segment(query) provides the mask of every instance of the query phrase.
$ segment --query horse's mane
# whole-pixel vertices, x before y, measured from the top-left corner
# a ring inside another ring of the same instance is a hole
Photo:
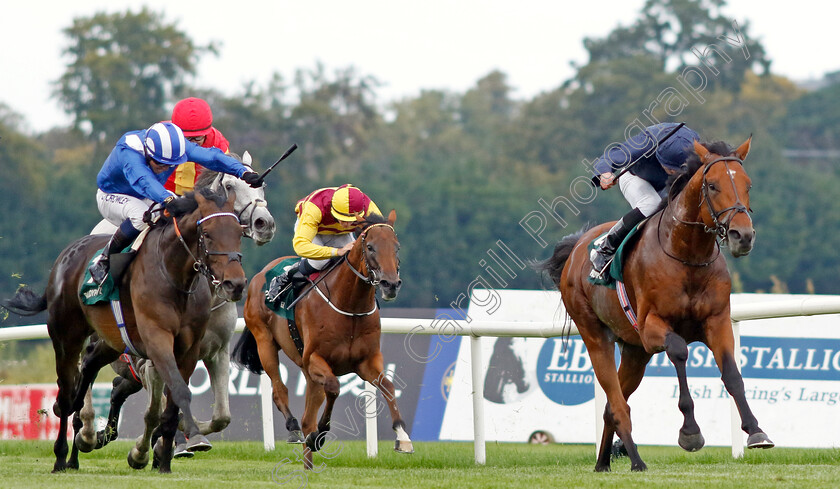
[[[219,172],[214,171],[207,168],[203,168],[200,175],[195,183],[195,188],[205,187],[209,187],[212,183],[215,178],[219,175]],[[230,152],[228,155],[242,162],[242,158],[238,154]],[[250,169],[252,167],[249,165],[244,163],[242,164]]]
[[[363,231],[372,225],[377,224],[388,224],[387,218],[377,213],[370,213],[365,219],[365,220],[360,223],[361,230]]]
[[[704,164],[696,152],[692,152],[677,172],[669,176],[667,180],[666,186],[668,193],[662,200],[659,206],[658,211],[666,207],[668,200],[677,196],[687,185],[691,178]],[[700,144],[712,153],[724,156],[731,155],[734,150],[729,144],[723,141],[715,141],[713,142],[701,142]]]
[[[188,192],[171,203],[167,208],[171,216],[176,218],[180,218],[195,211],[198,207],[198,203],[195,197],[195,192],[199,192],[204,198],[213,201],[220,209],[226,202],[226,198],[223,192],[214,191],[208,187],[196,187],[197,191]],[[171,221],[171,219],[162,219],[158,221],[158,225],[165,225]]]

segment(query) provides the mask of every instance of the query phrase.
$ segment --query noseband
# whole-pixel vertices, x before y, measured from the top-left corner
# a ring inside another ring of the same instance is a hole
[[[239,217],[235,214],[228,212],[219,212],[200,218],[197,222],[198,246],[199,255],[203,255],[205,259],[215,255],[223,255],[228,257],[228,263],[235,262],[241,263],[242,256],[241,252],[235,251],[213,251],[209,250],[204,239],[204,234],[201,229],[201,225],[206,221],[213,218],[222,217],[231,217],[240,222]],[[215,277],[205,260],[196,257],[191,251],[183,238],[177,223],[177,219],[173,216],[173,223],[176,235],[186,251],[193,260],[193,269],[208,278],[208,279],[213,286],[217,286],[222,282]],[[182,292],[189,294],[195,293],[196,288],[195,286],[188,290],[182,290],[173,283],[163,268],[162,259],[160,263],[162,273],[173,287]],[[160,235],[158,236],[158,246],[160,249]]]
[[[733,171],[729,169],[727,161],[735,161],[742,165],[744,161],[736,157],[730,156],[728,157],[720,157],[707,164],[703,172],[702,197],[701,204],[705,201],[714,224],[714,227],[703,226],[706,232],[713,233],[724,242],[728,239],[728,233],[730,224],[735,215],[739,213],[745,213],[749,218],[748,209],[741,201],[734,180]],[[735,203],[731,206],[716,212],[712,206],[708,194],[707,173],[714,164],[723,161],[732,186],[735,197]],[[721,216],[729,212],[725,219],[721,220]]]
[[[240,210],[236,216],[243,230],[243,236],[250,238],[253,238],[254,213],[258,207],[267,207],[267,202],[263,199],[256,198],[248,202],[242,210]],[[228,196],[228,190],[223,184],[223,179],[225,178],[226,174],[220,172],[212,188],[218,187],[224,194],[226,199]],[[250,224],[241,224],[245,222]],[[247,216],[244,214],[248,212]]]

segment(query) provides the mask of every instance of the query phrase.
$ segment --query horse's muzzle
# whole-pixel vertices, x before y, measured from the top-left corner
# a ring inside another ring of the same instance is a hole
[[[235,302],[241,299],[244,293],[247,282],[246,278],[242,277],[242,278],[227,279],[222,281],[218,288],[219,292],[218,295],[225,300]]]
[[[727,240],[730,253],[735,257],[745,256],[745,255],[749,254],[753,247],[755,238],[755,230],[751,227],[738,229],[730,228],[727,232]]]
[[[398,278],[396,281],[380,280],[379,287],[381,292],[381,296],[383,300],[388,301],[394,300],[397,296],[401,287],[402,283],[401,279]]]

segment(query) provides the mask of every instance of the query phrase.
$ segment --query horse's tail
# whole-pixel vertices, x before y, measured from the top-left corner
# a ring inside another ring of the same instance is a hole
[[[575,233],[564,237],[556,244],[553,255],[545,260],[532,263],[532,267],[538,272],[543,273],[547,273],[549,277],[556,286],[559,286],[563,269],[576,244],[584,233],[591,227],[587,225]]]
[[[31,316],[39,313],[47,309],[47,304],[46,293],[41,294],[40,296],[24,285],[18,289],[16,293],[12,298],[3,300],[0,305],[9,311],[22,316]]]
[[[231,354],[231,360],[240,367],[244,368],[253,373],[260,374],[264,371],[258,353],[258,346],[255,338],[248,328],[246,327],[240,337]]]

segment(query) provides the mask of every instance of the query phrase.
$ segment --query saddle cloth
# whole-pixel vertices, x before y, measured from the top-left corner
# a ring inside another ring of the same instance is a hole
[[[627,256],[637,242],[640,235],[639,231],[648,220],[644,220],[633,228],[628,234],[616,250],[612,261],[608,267],[608,272],[599,277],[593,278],[590,274],[588,281],[596,285],[603,285],[613,289],[616,289],[616,282],[623,282],[623,265]],[[604,237],[607,233],[603,233],[590,242],[588,246],[589,251],[595,248],[597,242]]]
[[[102,302],[110,302],[113,300],[119,300],[118,288],[110,271],[101,285],[97,285],[93,280],[88,269],[99,257],[104,250],[104,248],[97,251],[91,259],[86,268],[83,283],[79,293],[82,300],[85,305],[92,305]],[[133,258],[149,232],[150,228],[146,228],[134,241],[131,245],[118,254],[126,257],[123,261],[122,272],[126,269],[128,265]],[[112,268],[117,255],[111,257]]]

